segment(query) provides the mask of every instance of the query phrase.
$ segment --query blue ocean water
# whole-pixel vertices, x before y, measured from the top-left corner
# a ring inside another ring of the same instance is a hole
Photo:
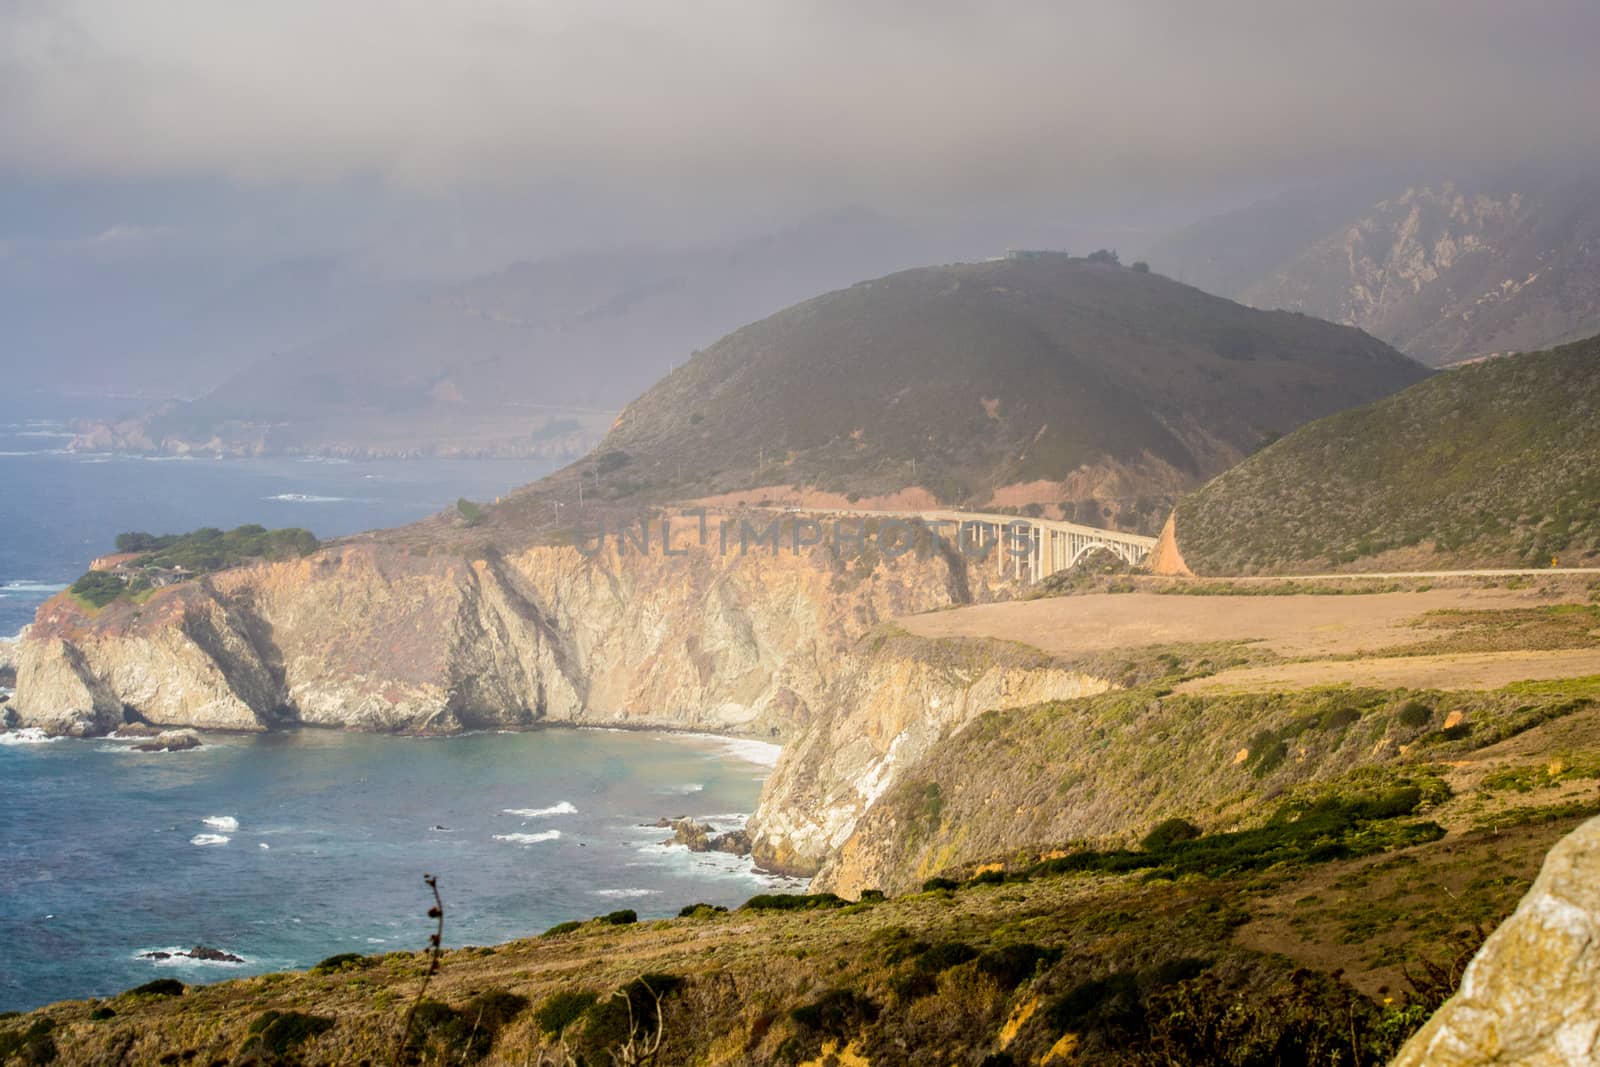
[[[555,923],[631,907],[644,917],[670,915],[695,900],[732,905],[781,882],[753,872],[749,860],[661,845],[670,832],[646,825],[664,815],[707,815],[714,825],[735,826],[751,811],[768,767],[739,754],[765,748],[688,735],[600,730],[553,729],[424,740],[309,730],[268,736],[206,735],[202,749],[149,755],[113,739],[0,744],[0,1010],[22,1010],[61,998],[111,994],[160,976],[196,982],[310,965],[334,953],[421,949],[429,932],[424,872],[437,875],[446,908],[446,945],[490,944],[539,932]],[[199,943],[242,956],[246,964],[146,961],[141,953],[191,947]]]
[[[555,465],[543,460],[430,460],[366,462],[291,458],[211,460],[70,453],[63,450],[73,434],[64,420],[7,413],[0,407],[0,637],[11,635],[32,619],[36,606],[82,574],[94,557],[112,551],[116,534],[123,531],[182,532],[202,526],[231,527],[256,521],[269,527],[301,526],[324,538],[411,522],[447,507],[460,497],[485,501],[548,473]]]
[[[737,753],[772,759],[770,750],[678,735],[554,730],[422,740],[307,731],[261,737],[216,735],[192,753],[142,754],[112,740],[29,743],[14,733],[0,739],[0,1010],[21,1010],[57,999],[112,993],[166,974],[191,982],[307,965],[337,952],[421,948],[427,935],[424,871],[438,875],[447,910],[446,944],[485,944],[534,933],[558,922],[631,906],[643,916],[667,915],[694,901],[733,904],[780,882],[753,872],[748,860],[663,847],[664,830],[640,826],[662,816],[696,815],[730,827],[753,809],[767,766]],[[68,424],[32,413],[7,413],[0,397],[0,637],[21,629],[41,602],[74,579],[125,530],[164,532],[247,523],[303,526],[324,537],[413,521],[466,497],[485,500],[543,475],[551,465],[536,461],[325,462],[294,460],[159,460],[64,453]],[[191,947],[199,942],[246,958],[238,965],[141,960],[142,952]]]

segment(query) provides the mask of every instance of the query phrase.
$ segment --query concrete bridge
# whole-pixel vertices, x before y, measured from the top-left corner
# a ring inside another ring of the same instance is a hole
[[[1013,515],[947,510],[916,511],[852,510],[848,514],[885,517],[924,524],[941,534],[948,534],[957,547],[975,556],[989,549],[997,573],[1002,574],[1009,569],[1017,580],[1033,583],[1070,568],[1094,550],[1106,550],[1133,567],[1143,562],[1157,544],[1157,538],[1061,521]]]

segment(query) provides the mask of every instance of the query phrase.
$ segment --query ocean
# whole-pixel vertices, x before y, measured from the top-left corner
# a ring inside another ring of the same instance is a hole
[[[118,740],[43,740],[25,733],[0,737],[0,1011],[23,1010],[62,998],[108,995],[165,975],[191,983],[307,966],[336,953],[421,949],[429,932],[424,873],[437,875],[446,910],[445,945],[488,944],[538,933],[551,925],[630,907],[643,918],[671,915],[690,902],[736,905],[752,894],[799,884],[761,874],[745,859],[663,845],[670,831],[647,825],[662,817],[695,816],[732,829],[752,810],[776,752],[773,746],[678,733],[553,729],[432,739],[396,738],[312,730],[262,736],[205,734],[203,748],[147,755]],[[183,531],[202,525],[300,525],[323,537],[415,520],[462,497],[487,499],[545,473],[549,464],[512,461],[325,462],[294,460],[159,460],[64,453],[66,425],[40,417],[0,418],[0,633],[15,633],[45,598],[71,581],[124,530]],[[147,956],[205,945],[242,958],[242,964]]]

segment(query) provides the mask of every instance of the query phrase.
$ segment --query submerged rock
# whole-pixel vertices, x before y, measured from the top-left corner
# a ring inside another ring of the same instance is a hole
[[[136,751],[145,752],[171,752],[184,751],[200,747],[202,743],[198,735],[185,731],[166,731],[157,735],[153,740],[133,746]]]
[[[1402,1049],[1391,1067],[1454,1067],[1458,1065],[1590,1065],[1600,1062],[1600,818],[1591,818],[1552,848],[1538,877],[1514,913],[1487,940],[1465,972],[1460,989]]]
[[[662,820],[655,825],[670,826],[674,831],[674,836],[662,843],[681,845],[695,852],[722,852],[740,856],[749,855],[751,850],[751,837],[745,829],[739,829],[717,834],[711,825],[688,818]]]
[[[187,953],[181,954],[193,959],[218,962],[244,963],[244,958],[228,952],[204,945],[196,945]]]
[[[157,950],[140,954],[140,958],[156,961],[163,961],[175,958],[185,958],[210,962],[241,963],[246,962],[244,958],[229,952],[201,944],[197,944],[188,951],[169,952],[164,950]]]

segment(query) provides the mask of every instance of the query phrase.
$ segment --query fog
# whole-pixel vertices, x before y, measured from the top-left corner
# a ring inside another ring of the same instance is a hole
[[[1338,5],[1241,0],[1103,3],[833,2],[552,3],[533,0],[283,0],[270,4],[205,0],[8,0],[0,5],[0,283],[61,294],[133,273],[143,279],[236,278],[290,256],[337,256],[347,272],[384,283],[461,277],[523,259],[616,245],[705,243],[763,232],[844,205],[868,205],[982,245],[1125,232],[1128,244],[1287,186],[1384,169],[1491,165],[1591,147],[1600,130],[1600,9],[1589,0],[1354,0]]]

